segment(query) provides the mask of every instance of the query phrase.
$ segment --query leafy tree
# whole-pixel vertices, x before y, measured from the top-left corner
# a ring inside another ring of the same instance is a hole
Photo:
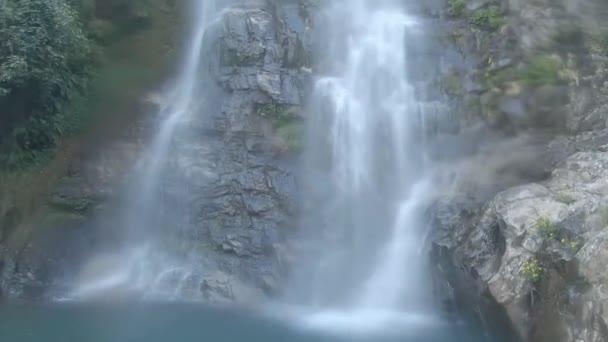
[[[91,51],[91,45],[83,30],[78,15],[66,0],[0,0],[0,109],[0,125],[7,137],[0,136],[4,147],[0,153],[0,162],[14,164],[20,152],[38,152],[52,147],[57,139],[62,133],[62,123],[61,114],[65,104],[76,94],[84,88]]]

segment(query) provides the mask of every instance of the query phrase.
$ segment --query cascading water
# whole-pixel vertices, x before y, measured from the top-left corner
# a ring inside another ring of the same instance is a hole
[[[93,298],[99,296],[115,295],[117,291],[121,294],[167,299],[177,299],[181,294],[180,283],[187,281],[193,268],[186,259],[173,257],[159,246],[163,220],[163,210],[161,188],[162,178],[175,135],[179,128],[188,122],[190,115],[202,105],[201,100],[205,91],[205,73],[201,65],[206,47],[206,34],[219,20],[225,1],[217,0],[197,0],[193,2],[192,20],[196,25],[188,45],[188,51],[177,81],[165,98],[159,112],[160,124],[152,142],[134,176],[136,180],[126,196],[127,205],[123,209],[123,219],[120,223],[125,235],[121,244],[122,250],[113,249],[106,253],[95,256],[85,266],[77,287],[69,296],[82,299]]]
[[[426,226],[423,213],[431,198],[432,186],[425,156],[423,119],[427,105],[418,100],[414,80],[410,77],[412,65],[408,65],[408,50],[420,41],[421,28],[416,18],[407,15],[402,1],[345,0],[332,2],[327,9],[327,28],[323,27],[324,35],[330,37],[322,49],[324,57],[329,57],[331,73],[316,82],[314,103],[309,131],[309,145],[305,161],[308,177],[308,205],[302,225],[303,231],[322,236],[311,243],[315,260],[308,260],[296,276],[295,294],[307,294],[299,303],[312,303],[316,311],[310,318],[310,323],[335,327],[342,324],[351,329],[356,319],[358,325],[393,324],[398,318],[409,319],[431,312],[432,297],[425,246]]]

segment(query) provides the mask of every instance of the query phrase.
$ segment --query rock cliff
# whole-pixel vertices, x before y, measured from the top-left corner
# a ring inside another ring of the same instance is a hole
[[[606,341],[608,337],[602,292],[605,284],[599,264],[606,260],[601,251],[606,223],[604,217],[605,186],[606,100],[606,61],[604,46],[597,37],[606,29],[596,22],[606,5],[594,1],[566,2],[532,1],[449,1],[443,13],[454,29],[447,39],[462,52],[464,60],[475,61],[453,71],[457,78],[444,80],[443,89],[456,89],[465,123],[472,117],[481,118],[486,128],[499,132],[505,139],[481,151],[470,152],[475,161],[455,172],[461,176],[455,192],[448,192],[431,213],[437,223],[435,243],[439,259],[448,255],[469,283],[476,284],[474,292],[503,308],[523,340],[535,341]],[[452,276],[452,284],[462,280]],[[502,164],[498,159],[510,161]]]

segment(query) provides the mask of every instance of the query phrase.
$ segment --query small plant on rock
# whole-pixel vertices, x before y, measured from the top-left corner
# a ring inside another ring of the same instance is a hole
[[[568,249],[572,251],[576,251],[580,245],[580,242],[575,239],[563,238],[560,241],[561,245]]]
[[[543,269],[538,259],[534,258],[529,258],[522,263],[520,268],[520,272],[529,282],[534,284],[539,282],[542,279]]]
[[[555,224],[548,218],[544,216],[539,216],[536,220],[534,225],[536,229],[537,229],[544,235],[548,238],[554,238],[556,234],[557,230],[557,228]]]

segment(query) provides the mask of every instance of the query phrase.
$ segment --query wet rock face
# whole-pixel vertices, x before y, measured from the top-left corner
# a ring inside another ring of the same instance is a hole
[[[276,284],[282,275],[278,252],[284,237],[289,232],[297,205],[298,188],[297,173],[298,148],[283,133],[288,126],[299,134],[302,111],[310,76],[307,69],[311,47],[309,29],[298,13],[297,2],[245,1],[227,9],[212,33],[209,55],[216,58],[204,62],[205,70],[215,82],[215,95],[209,106],[195,118],[187,132],[177,138],[176,151],[168,165],[169,180],[166,194],[172,201],[186,205],[187,235],[206,245],[203,253],[208,264],[209,275],[201,286],[204,296],[209,300],[243,300],[247,293],[264,292],[271,295],[276,289]]]
[[[439,236],[450,243],[444,245],[452,249],[454,258],[468,269],[473,270],[486,285],[491,296],[503,307],[522,336],[539,341],[605,341],[608,318],[604,313],[607,300],[603,294],[608,280],[605,273],[607,221],[605,195],[608,190],[608,155],[602,146],[585,145],[589,151],[575,153],[566,159],[545,182],[522,185],[501,192],[470,220],[463,220],[462,213],[439,216]],[[449,206],[445,204],[439,212],[449,213]],[[607,132],[596,132],[597,139]]]

